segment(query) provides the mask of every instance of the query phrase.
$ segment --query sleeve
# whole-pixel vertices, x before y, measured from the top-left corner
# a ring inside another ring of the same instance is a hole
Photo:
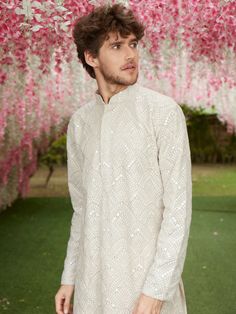
[[[74,285],[76,272],[76,267],[78,259],[79,249],[79,245],[81,229],[81,214],[83,207],[83,195],[84,195],[81,182],[81,168],[82,160],[79,147],[75,139],[75,133],[77,127],[73,121],[72,117],[68,124],[67,133],[67,162],[68,184],[69,192],[73,209],[72,220],[71,218],[70,236],[68,241],[67,248],[66,256],[64,262],[64,267],[61,278],[61,284]]]
[[[148,271],[142,288],[142,292],[147,295],[163,301],[170,300],[174,295],[181,278],[185,259],[192,215],[192,188],[191,165],[191,157],[186,123],[184,114],[181,107],[175,101],[175,107],[168,111],[168,113],[161,126],[157,140],[158,154],[159,164],[163,187],[163,201],[164,207],[161,227],[158,235],[155,255],[152,263]]]

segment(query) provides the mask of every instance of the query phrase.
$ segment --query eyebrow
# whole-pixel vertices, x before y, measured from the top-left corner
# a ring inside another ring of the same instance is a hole
[[[120,44],[124,43],[124,40],[117,40],[119,41],[114,41],[109,44],[109,46],[112,46],[114,44]],[[131,39],[130,38],[129,42],[138,41],[136,37]]]

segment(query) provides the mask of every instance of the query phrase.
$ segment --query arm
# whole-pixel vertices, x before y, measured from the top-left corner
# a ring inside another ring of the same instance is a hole
[[[70,235],[67,247],[66,257],[64,263],[64,269],[61,278],[61,284],[74,285],[75,281],[76,267],[78,258],[81,227],[81,212],[83,208],[83,192],[81,179],[82,173],[81,168],[82,160],[80,148],[76,142],[75,137],[77,127],[73,121],[73,116],[68,124],[67,133],[67,158],[68,180],[68,186],[72,204],[73,208],[73,213],[71,223]]]
[[[157,145],[159,149],[159,164],[163,186],[163,199],[164,207],[163,218],[159,235],[157,241],[156,253],[147,274],[142,290],[144,294],[160,300],[170,300],[173,296],[180,281],[185,259],[191,219],[192,211],[192,189],[191,166],[191,160],[189,142],[185,117],[180,106],[176,103],[175,107],[170,110],[163,124],[160,128],[160,132],[157,141]]]

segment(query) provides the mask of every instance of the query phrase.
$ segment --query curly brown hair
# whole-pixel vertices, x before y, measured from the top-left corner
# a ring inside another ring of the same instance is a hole
[[[139,40],[143,37],[144,33],[145,27],[141,22],[137,20],[132,11],[120,3],[111,5],[109,4],[100,6],[94,9],[92,12],[85,16],[83,16],[78,20],[77,20],[73,29],[73,38],[76,45],[78,57],[83,66],[92,78],[96,79],[94,70],[91,66],[86,63],[84,55],[84,51],[87,50],[95,57],[98,55],[100,47],[104,44],[103,43],[107,38],[109,32],[121,33],[119,34],[125,38],[132,33],[136,36],[137,40]]]

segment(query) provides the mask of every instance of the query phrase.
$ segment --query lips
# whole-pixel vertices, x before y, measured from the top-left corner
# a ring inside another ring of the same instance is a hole
[[[129,64],[125,65],[122,69],[122,70],[131,69],[135,68],[136,67],[135,64]]]

